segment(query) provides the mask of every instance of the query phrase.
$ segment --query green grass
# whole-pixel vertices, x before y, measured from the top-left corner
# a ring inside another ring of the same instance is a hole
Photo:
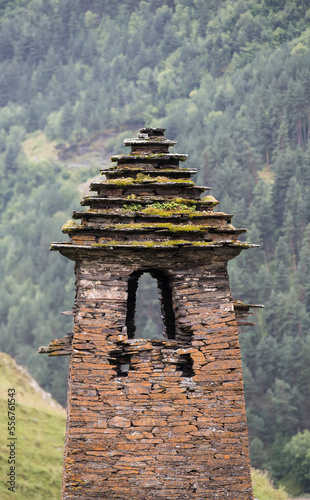
[[[284,488],[280,486],[277,490],[273,485],[269,477],[267,472],[257,471],[259,470],[252,469],[251,472],[253,488],[254,498],[261,500],[289,500],[291,497],[285,492]]]
[[[18,367],[8,355],[0,353],[0,416],[0,433],[1,437],[0,460],[0,471],[1,475],[0,490],[0,499],[5,500],[11,500],[13,497],[18,500],[55,500],[60,498],[61,480],[66,415],[65,410],[40,389],[27,373]],[[15,388],[16,392],[16,461],[16,493],[8,491],[6,482],[9,469],[8,461],[9,451],[7,444],[8,431],[7,426],[7,392],[9,388]]]

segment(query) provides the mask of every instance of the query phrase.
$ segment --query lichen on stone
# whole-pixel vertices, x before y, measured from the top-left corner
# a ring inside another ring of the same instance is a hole
[[[72,229],[78,228],[80,227],[74,220],[70,219],[62,226],[62,228],[61,229],[63,233],[69,232]]]

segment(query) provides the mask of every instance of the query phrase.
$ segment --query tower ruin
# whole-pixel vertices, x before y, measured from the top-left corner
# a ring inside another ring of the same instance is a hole
[[[90,208],[72,213],[74,218],[64,225],[63,230],[71,238],[69,243],[53,243],[51,248],[75,262],[76,286],[73,332],[63,339],[53,340],[49,347],[39,349],[52,355],[70,355],[67,424],[62,487],[62,499],[205,499],[252,500],[247,430],[237,323],[248,311],[249,306],[232,300],[227,271],[227,262],[252,245],[239,241],[238,237],[246,229],[236,229],[231,223],[232,215],[213,210],[219,202],[211,196],[200,197],[207,187],[197,186],[190,178],[197,170],[180,168],[179,163],[187,160],[187,155],[170,153],[168,149],[176,143],[165,138],[163,128],[143,128],[135,139],[124,140],[124,144],[131,147],[131,153],[111,157],[118,165],[102,172],[107,179],[91,184],[90,188],[94,193],[80,203]],[[150,273],[158,282],[164,330],[163,339],[142,339],[135,327],[136,292],[139,278],[143,273]]]

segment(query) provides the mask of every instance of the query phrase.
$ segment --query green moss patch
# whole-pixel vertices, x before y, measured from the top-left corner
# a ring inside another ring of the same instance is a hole
[[[150,248],[154,247],[158,248],[163,247],[170,247],[183,245],[195,247],[214,247],[221,246],[222,242],[191,241],[182,239],[172,239],[170,240],[160,241],[146,240],[142,241],[134,240],[130,241],[110,240],[103,243],[96,243],[90,246],[93,248],[106,248],[115,246],[120,247],[133,247]],[[234,242],[231,240],[225,240],[225,244]]]
[[[63,233],[67,233],[74,229],[80,228],[81,226],[77,224],[74,220],[70,219],[62,226],[62,229],[61,229]]]
[[[180,184],[185,184],[190,186],[194,186],[195,184],[194,182],[188,179],[172,179],[165,176],[159,176],[153,177],[147,174],[139,173],[135,178],[131,177],[125,177],[110,179],[101,184],[105,185],[120,186],[126,186],[136,184],[146,183],[175,184],[175,183]]]
[[[176,202],[177,201],[172,201],[165,203],[159,202],[155,202],[148,205],[144,208],[139,204],[127,204],[123,205],[122,209],[126,211],[138,211],[144,214],[157,215],[161,215],[165,216],[169,215],[173,213],[184,213],[188,214],[196,212],[196,205],[189,206],[185,204]]]
[[[124,223],[107,225],[103,229],[120,230],[141,230],[145,229],[154,230],[161,229],[166,230],[170,232],[197,232],[206,231],[210,228],[204,225],[184,224],[180,224],[164,223],[160,223],[154,222],[156,223],[138,223],[122,224]]]

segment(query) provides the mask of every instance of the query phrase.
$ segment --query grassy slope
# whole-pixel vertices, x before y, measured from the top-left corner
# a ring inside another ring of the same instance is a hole
[[[54,500],[59,499],[60,495],[61,472],[63,451],[66,411],[46,394],[22,368],[18,367],[8,354],[0,353],[0,434],[1,438],[0,457],[0,471],[1,475],[0,488],[0,499],[9,500],[13,496],[18,500]],[[17,455],[16,462],[16,494],[8,491],[6,483],[9,466],[7,462],[9,453],[6,446],[8,434],[7,427],[7,390],[13,387],[16,391],[16,399],[17,403],[16,414]]]
[[[253,469],[251,471],[254,497],[259,500],[288,500],[291,498],[285,491],[282,487],[275,489],[272,484],[268,476],[268,472],[263,472]]]

